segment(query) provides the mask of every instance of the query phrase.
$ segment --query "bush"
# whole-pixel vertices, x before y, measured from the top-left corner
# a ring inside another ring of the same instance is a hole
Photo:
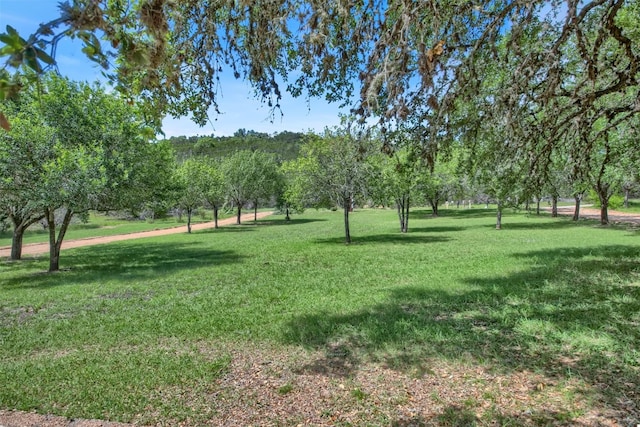
[[[612,195],[609,200],[608,208],[613,209],[618,209],[623,207],[624,205],[624,197],[620,195]]]
[[[609,198],[608,209],[618,209],[624,206],[624,198],[622,195],[614,194]],[[595,207],[600,208],[601,206],[600,200],[595,190],[590,190],[588,196],[591,201]]]

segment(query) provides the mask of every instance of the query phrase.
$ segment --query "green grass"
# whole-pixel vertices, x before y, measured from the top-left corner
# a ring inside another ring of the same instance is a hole
[[[293,347],[311,350],[344,349],[354,369],[369,362],[380,362],[402,372],[427,372],[432,361],[481,365],[500,372],[531,371],[560,379],[579,378],[587,385],[608,384],[602,395],[590,396],[606,409],[616,410],[620,401],[640,389],[640,247],[636,230],[596,226],[594,222],[511,214],[503,217],[503,230],[495,231],[493,214],[484,209],[450,209],[433,219],[427,210],[413,210],[407,235],[400,234],[394,211],[356,211],[352,216],[353,245],[343,245],[342,213],[310,211],[288,223],[277,216],[249,225],[63,251],[60,264],[69,271],[45,275],[46,261],[7,262],[0,265],[0,406],[77,417],[174,424],[181,420],[212,416],[203,399],[231,360],[224,350],[212,352],[204,348],[225,348],[225,344]],[[453,421],[472,417],[466,408],[463,416]],[[187,387],[189,394],[174,392]]]

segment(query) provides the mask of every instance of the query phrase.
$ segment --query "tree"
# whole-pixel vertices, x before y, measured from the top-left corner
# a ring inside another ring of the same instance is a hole
[[[12,122],[12,127],[10,131],[0,133],[0,187],[0,205],[3,209],[2,213],[10,220],[13,228],[11,255],[12,261],[21,259],[24,232],[33,224],[44,218],[44,207],[40,198],[40,184],[45,172],[43,161],[52,157],[53,130],[44,123],[37,111],[33,109],[33,100],[27,100],[28,94],[23,92],[21,106],[13,105],[13,111],[9,115]]]
[[[147,133],[134,107],[115,96],[106,94],[101,87],[77,84],[55,76],[48,76],[43,82],[43,91],[28,90],[15,100],[16,127],[0,138],[3,154],[8,155],[0,162],[4,175],[0,191],[2,198],[14,200],[14,207],[22,208],[21,221],[15,216],[18,234],[22,233],[26,225],[37,217],[45,217],[49,229],[50,251],[50,271],[58,271],[61,245],[72,218],[77,215],[85,219],[89,209],[100,209],[118,199],[117,194],[125,191],[132,181],[128,178],[140,160],[138,156],[128,154],[145,152]],[[40,209],[40,213],[25,213],[30,207]],[[19,235],[16,239],[16,252],[20,239]]]
[[[191,114],[198,123],[206,123],[209,110],[217,111],[220,73],[229,72],[250,82],[258,95],[277,112],[285,88],[294,95],[308,94],[351,105],[360,119],[376,116],[386,128],[405,121],[413,109],[424,108],[420,123],[429,135],[425,160],[430,168],[438,152],[463,140],[473,152],[473,138],[452,137],[447,131],[459,113],[460,102],[487,96],[485,82],[499,70],[503,83],[493,99],[505,120],[512,150],[528,168],[522,171],[538,180],[549,165],[551,151],[558,150],[557,141],[568,141],[576,123],[582,126],[574,145],[586,152],[598,149],[584,136],[600,118],[606,117],[611,130],[640,112],[637,106],[640,66],[638,0],[543,1],[523,0],[458,2],[443,1],[420,4],[403,0],[370,0],[350,2],[292,0],[268,1],[205,1],[134,0],[126,2],[100,0],[61,3],[61,16],[40,28],[32,37],[24,38],[10,28],[0,36],[0,55],[8,59],[0,76],[0,90],[4,96],[12,96],[21,89],[9,71],[29,69],[38,73],[55,64],[49,54],[62,36],[77,37],[85,42],[84,51],[91,59],[108,67],[111,53],[117,58],[111,78],[116,88],[144,103],[155,122],[166,113],[181,116]],[[533,186],[527,181],[520,190],[530,191]],[[111,48],[103,48],[98,33]],[[10,125],[0,114],[0,124]]]
[[[313,190],[313,177],[317,175],[317,170],[319,166],[316,158],[306,155],[304,155],[294,160],[284,161],[280,168],[280,173],[283,184],[280,204],[284,207],[286,220],[290,220],[290,210],[297,212],[303,212],[308,206],[319,206],[320,202]]]
[[[433,93],[434,80],[439,79],[459,88],[471,87],[478,76],[475,66],[477,57],[491,51],[508,28],[513,33],[512,41],[507,47],[511,57],[520,56],[521,36],[533,28],[539,28],[549,36],[526,42],[535,42],[543,54],[526,57],[521,70],[530,69],[533,73],[552,64],[548,86],[556,89],[561,83],[562,49],[573,35],[581,35],[589,21],[601,20],[601,34],[625,49],[632,67],[622,72],[620,81],[626,86],[634,81],[638,58],[628,41],[626,20],[637,8],[637,1],[529,1],[430,2],[423,7],[400,0],[372,0],[345,3],[293,0],[246,2],[219,1],[212,5],[202,1],[178,2],[163,0],[136,0],[125,3],[98,0],[61,3],[59,17],[41,26],[28,40],[9,29],[2,38],[4,55],[8,56],[7,67],[26,67],[38,71],[54,63],[44,50],[55,45],[62,35],[77,37],[84,42],[86,56],[107,67],[110,52],[118,57],[114,78],[119,87],[153,104],[158,111],[184,115],[192,110],[197,121],[204,122],[211,107],[217,108],[217,78],[226,63],[236,77],[246,77],[265,100],[276,109],[282,96],[282,78],[295,96],[305,91],[314,96],[324,94],[330,100],[348,99],[355,91],[355,79],[361,79],[360,112],[378,111],[387,116],[401,115],[415,99],[427,100]],[[101,33],[113,52],[102,45],[95,33]],[[287,81],[291,69],[297,70],[294,81]],[[16,89],[7,78],[6,93]]]
[[[218,223],[219,209],[224,204],[225,190],[225,180],[222,172],[220,163],[210,159],[203,159],[203,162],[199,170],[202,175],[199,181],[203,183],[204,200],[212,208],[213,212],[214,228],[218,229]]]
[[[366,195],[366,185],[369,167],[366,161],[372,150],[372,141],[367,136],[352,130],[348,127],[331,130],[327,129],[322,136],[310,135],[308,141],[302,148],[302,155],[308,159],[304,164],[309,168],[305,171],[309,177],[311,185],[310,190],[316,194],[318,205],[331,206],[338,206],[343,209],[345,236],[345,244],[351,244],[351,238],[349,220],[349,214],[352,209],[357,196]]]
[[[254,208],[254,221],[257,221],[257,215],[258,205],[261,200],[268,200],[277,194],[277,187],[280,183],[278,175],[278,167],[273,155],[259,151],[255,151],[251,157],[249,166],[250,180],[249,191],[251,200]]]
[[[241,225],[241,215],[242,207],[250,200],[252,195],[251,190],[253,185],[251,171],[252,159],[253,153],[247,150],[244,150],[236,152],[222,161],[221,168],[225,181],[226,191],[226,195],[236,208],[237,212],[236,223]]]
[[[164,215],[168,209],[176,204],[179,193],[173,178],[177,166],[174,152],[170,144],[166,141],[160,141],[137,146],[140,156],[140,160],[135,162],[135,166],[127,175],[131,183],[124,190],[118,193],[119,206],[123,209],[129,210],[134,217],[144,216],[153,220],[160,215]]]
[[[187,214],[187,227],[188,233],[191,233],[191,222],[193,211],[203,205],[205,198],[206,184],[205,180],[206,176],[203,170],[203,161],[200,159],[191,158],[180,164],[175,172],[174,179],[179,189],[180,195],[178,201],[179,206],[185,209]]]
[[[100,159],[104,151],[99,147],[86,148],[82,146],[70,148],[64,147],[63,143],[57,143],[54,148],[55,152],[54,158],[45,164],[45,176],[42,184],[45,192],[43,199],[45,206],[44,211],[49,233],[50,255],[49,272],[59,271],[60,250],[64,237],[74,215],[79,215],[86,221],[90,209],[98,205],[98,197],[106,182]],[[58,210],[62,215],[62,221],[58,224],[55,217]]]
[[[409,215],[413,192],[416,188],[420,171],[418,157],[407,147],[397,149],[388,154],[382,153],[370,157],[371,171],[368,184],[369,194],[373,201],[385,206],[392,202],[396,205],[401,233],[408,233]]]

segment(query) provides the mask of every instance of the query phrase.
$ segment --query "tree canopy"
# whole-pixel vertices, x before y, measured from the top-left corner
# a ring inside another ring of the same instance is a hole
[[[60,16],[43,26],[26,40],[10,28],[0,38],[4,45],[0,53],[8,58],[4,69],[24,67],[38,72],[55,64],[52,53],[61,36],[77,37],[84,42],[86,56],[107,67],[113,64],[111,77],[116,87],[154,106],[153,111],[178,115],[192,114],[197,123],[205,123],[210,108],[217,109],[220,73],[229,72],[252,83],[258,96],[277,109],[284,89],[295,95],[325,96],[330,101],[355,101],[354,110],[363,116],[376,115],[386,121],[403,120],[409,112],[421,109],[429,119],[442,125],[458,97],[475,93],[481,80],[483,63],[517,63],[511,69],[512,87],[504,101],[514,104],[517,99],[535,101],[539,106],[552,105],[570,110],[556,126],[559,132],[575,117],[584,117],[597,105],[599,114],[630,114],[639,109],[632,94],[637,93],[640,53],[638,47],[638,0],[552,1],[531,0],[431,1],[417,3],[405,0],[318,1],[298,0],[224,0],[206,1],[134,0],[130,1],[76,0],[60,3]],[[6,71],[2,77],[2,92],[6,95],[17,89]],[[626,97],[628,101],[609,106],[601,105],[614,95]]]

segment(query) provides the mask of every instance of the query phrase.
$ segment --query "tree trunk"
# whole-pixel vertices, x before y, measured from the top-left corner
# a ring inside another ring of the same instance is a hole
[[[540,208],[541,200],[542,199],[538,198],[536,200],[536,215],[540,215]]]
[[[50,259],[49,272],[59,271],[59,263],[61,247],[63,240],[74,212],[68,208],[59,230],[57,238],[56,239],[55,209],[47,209],[46,211],[47,221],[49,229]]]
[[[186,209],[187,213],[187,225],[188,233],[190,234],[192,230],[191,225],[192,211],[191,207]]]
[[[214,229],[218,229],[219,228],[218,223],[218,207],[217,205],[213,205],[213,211],[214,225]]]
[[[254,204],[254,222],[257,222],[257,218],[258,204],[257,199]]]
[[[575,200],[575,204],[574,213],[572,219],[574,221],[579,221],[580,209],[582,194],[577,194],[575,195],[574,196]]]
[[[630,190],[629,188],[625,188],[624,191],[625,192],[624,199],[624,208],[628,208],[629,206],[629,200]]]
[[[434,217],[438,217],[438,202],[437,198],[436,200],[431,199],[430,198],[429,203],[432,209],[432,216]]]
[[[286,221],[290,221],[290,210],[288,204],[285,209],[285,213],[286,213],[285,219]]]
[[[410,205],[410,198],[408,195],[406,199],[405,210],[405,223],[404,221],[405,229],[404,233],[408,232],[409,213]]]
[[[553,195],[552,198],[552,212],[551,216],[554,218],[558,217],[558,195]]]
[[[12,239],[11,256],[10,260],[20,260],[22,251],[23,241],[23,237],[25,229],[21,226],[17,226],[19,227],[14,227],[14,230]]]
[[[608,213],[608,200],[607,203],[602,203],[601,206],[600,213],[600,217],[601,225],[607,225],[609,224]]]
[[[237,222],[236,220],[237,225],[240,225],[241,223],[241,212],[242,206],[239,204],[238,203],[237,210]]]
[[[24,218],[18,215],[14,215],[10,215],[13,226],[13,231],[11,251],[10,260],[21,260],[24,232],[32,225],[43,218],[44,215],[28,218]]]
[[[608,214],[608,205],[610,196],[608,191],[609,191],[609,184],[601,184],[599,183],[596,187],[596,191],[598,195],[601,207],[600,208],[600,219],[601,225],[609,225]]]
[[[406,233],[408,230],[408,224],[409,202],[409,197],[405,195],[396,199],[396,203],[397,209],[400,225],[400,229],[401,233]]]
[[[345,232],[345,241],[346,245],[351,243],[351,239],[349,225],[349,212],[351,208],[351,201],[350,197],[346,197],[343,201],[344,218]]]
[[[497,205],[496,224],[496,228],[497,230],[501,230],[502,209],[502,204],[499,200]]]

